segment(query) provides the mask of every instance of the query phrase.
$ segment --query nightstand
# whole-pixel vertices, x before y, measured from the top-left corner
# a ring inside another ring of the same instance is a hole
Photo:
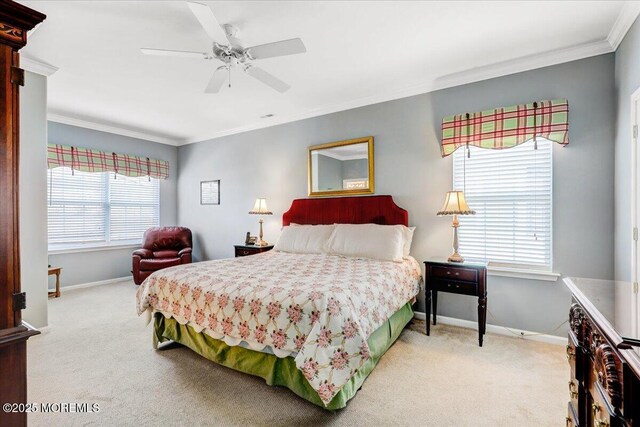
[[[483,345],[483,336],[486,331],[487,286],[486,282],[487,268],[487,263],[470,262],[456,263],[434,259],[425,262],[425,298],[426,320],[426,334],[430,335],[431,302],[433,302],[433,324],[436,325],[437,307],[437,296],[439,291],[478,297],[478,318],[479,346]]]
[[[240,257],[252,255],[268,251],[273,249],[274,245],[261,246],[249,245],[234,245],[235,251],[235,257]]]

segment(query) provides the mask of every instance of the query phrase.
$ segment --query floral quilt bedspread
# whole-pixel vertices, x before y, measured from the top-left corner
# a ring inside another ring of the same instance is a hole
[[[271,251],[259,255],[189,264],[160,270],[146,279],[137,291],[137,309],[139,315],[148,310],[158,311],[217,339],[222,339],[229,345],[238,345],[244,341],[251,349],[262,350],[268,347],[279,357],[291,356],[324,403],[328,404],[370,356],[367,338],[394,313],[417,295],[422,280],[420,267],[416,259],[410,258],[400,263],[318,254],[294,254]]]

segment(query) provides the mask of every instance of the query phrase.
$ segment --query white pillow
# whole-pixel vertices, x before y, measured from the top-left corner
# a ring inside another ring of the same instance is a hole
[[[296,225],[294,226],[287,226],[283,228],[280,236],[273,249],[277,251],[296,253],[323,253],[324,248],[334,229],[334,225]]]
[[[414,232],[416,228],[415,226],[413,227],[407,227],[403,225],[402,224],[404,242],[403,249],[403,257],[406,258],[410,256],[410,250],[412,242]]]
[[[326,249],[328,253],[361,258],[366,258],[390,261],[402,262],[405,243],[404,231],[401,225],[388,226],[373,224],[336,224],[333,232],[327,244]]]

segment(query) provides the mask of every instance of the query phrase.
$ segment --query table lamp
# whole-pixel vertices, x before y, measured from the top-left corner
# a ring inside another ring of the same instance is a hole
[[[453,222],[452,226],[454,230],[453,245],[453,254],[448,259],[449,262],[464,262],[464,258],[458,253],[458,236],[457,229],[459,226],[458,215],[472,215],[476,213],[468,207],[463,191],[454,191],[456,190],[447,192],[443,207],[437,214],[438,216],[453,215]]]
[[[255,215],[272,215],[273,213],[267,209],[266,198],[257,198],[254,205],[253,209],[248,213]],[[260,227],[258,240],[256,242],[256,246],[266,246],[269,244],[261,238],[263,238],[263,221],[262,217],[259,220]]]

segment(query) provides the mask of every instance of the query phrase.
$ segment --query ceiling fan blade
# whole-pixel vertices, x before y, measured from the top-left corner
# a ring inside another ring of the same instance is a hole
[[[300,38],[296,38],[292,39],[286,40],[250,47],[245,50],[253,59],[262,59],[288,55],[297,54],[306,52],[306,47]]]
[[[148,48],[141,48],[140,51],[144,54],[148,55],[161,56],[169,56],[190,58],[199,59],[207,59],[209,55],[205,53],[201,52],[182,51],[162,49]]]
[[[225,45],[227,44],[227,37],[225,32],[218,22],[213,12],[208,5],[196,2],[188,1],[187,4],[192,12],[198,20],[203,28],[212,40],[220,44]]]
[[[258,67],[250,66],[245,68],[245,72],[256,79],[277,91],[283,93],[287,91],[291,86],[282,81],[271,74]]]
[[[227,78],[227,70],[226,66],[219,66],[216,70],[212,76],[205,90],[205,93],[218,93],[225,82]]]

